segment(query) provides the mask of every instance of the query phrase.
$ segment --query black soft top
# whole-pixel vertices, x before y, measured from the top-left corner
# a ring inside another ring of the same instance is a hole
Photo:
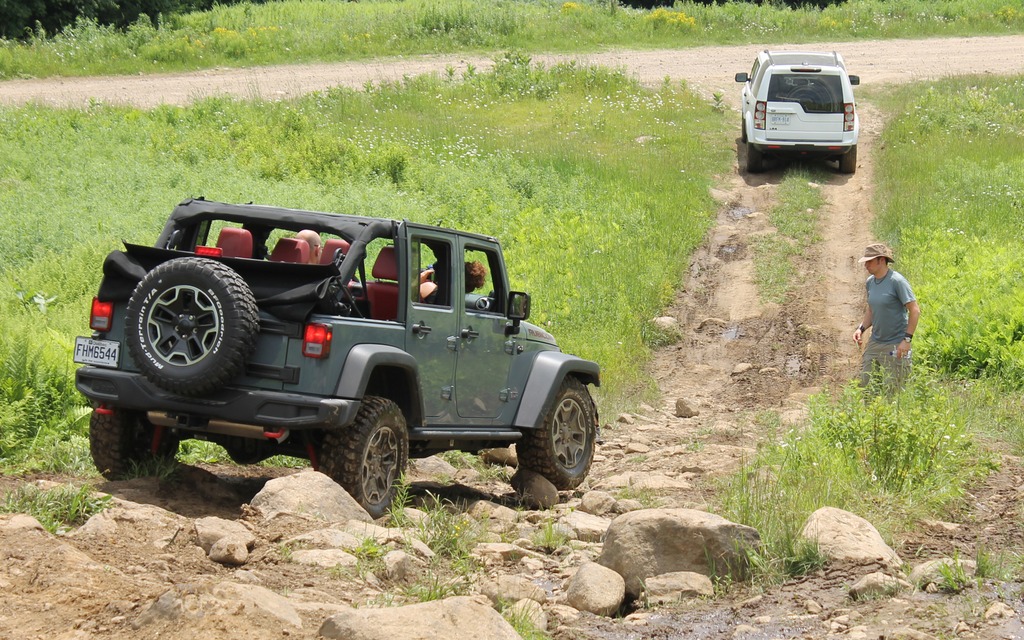
[[[297,231],[307,229],[334,234],[352,241],[358,239],[367,231],[371,231],[371,238],[393,236],[392,230],[400,223],[395,220],[380,218],[293,209],[255,204],[229,204],[199,199],[187,199],[175,207],[155,245],[166,248],[171,241],[175,231],[209,220],[221,220],[242,223],[248,222]]]

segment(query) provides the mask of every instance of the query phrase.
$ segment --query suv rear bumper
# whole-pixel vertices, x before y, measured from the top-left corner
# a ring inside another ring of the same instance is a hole
[[[765,155],[793,157],[822,158],[837,158],[851,151],[855,145],[839,144],[817,144],[777,142],[765,143],[753,141],[752,146]]]
[[[352,423],[361,403],[357,400],[312,396],[276,391],[225,387],[216,393],[199,398],[192,398],[163,391],[146,380],[141,374],[83,365],[76,373],[76,388],[93,402],[121,409],[140,411],[154,411],[261,426],[270,429],[338,428]]]

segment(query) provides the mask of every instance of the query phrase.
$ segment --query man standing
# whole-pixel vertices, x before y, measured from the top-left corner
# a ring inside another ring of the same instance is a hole
[[[855,342],[860,346],[866,329],[872,328],[870,339],[863,352],[860,382],[863,387],[868,384],[875,369],[880,367],[885,382],[899,389],[911,368],[911,345],[920,315],[920,309],[912,290],[906,278],[888,266],[894,261],[890,248],[884,244],[878,243],[867,246],[863,256],[859,260],[870,274],[866,281],[867,303],[862,321],[853,334]]]

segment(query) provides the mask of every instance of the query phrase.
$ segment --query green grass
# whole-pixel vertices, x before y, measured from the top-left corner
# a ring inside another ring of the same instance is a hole
[[[878,168],[880,199],[879,236],[897,247],[897,269],[909,278],[923,310],[914,345],[916,357],[943,372],[962,378],[992,378],[1009,388],[1019,389],[1024,383],[1024,157],[1024,118],[1018,105],[1024,104],[1024,77],[1005,78],[959,78],[896,91],[882,99],[898,114],[885,130]]]
[[[97,105],[83,111],[30,106],[0,109],[0,255],[0,359],[7,360],[0,415],[0,443],[12,441],[19,447],[40,432],[85,434],[81,422],[63,423],[84,402],[74,389],[70,353],[75,335],[86,334],[89,304],[99,282],[103,257],[126,241],[150,245],[176,202],[194,196],[407,219],[490,234],[503,241],[512,287],[532,292],[533,321],[553,331],[565,350],[601,363],[604,398],[615,398],[648,384],[635,364],[648,358],[647,324],[670,300],[683,275],[678,258],[698,245],[715,214],[708,188],[732,160],[723,116],[676,84],[648,91],[620,74],[571,64],[542,70],[518,54],[505,54],[490,74],[475,74],[464,81],[423,78],[362,92],[338,89],[289,102],[208,99],[188,108],[162,107],[150,111]],[[46,309],[30,301],[38,293]]]
[[[910,529],[920,518],[952,515],[960,506],[969,484],[993,468],[992,456],[977,442],[974,431],[983,417],[972,397],[920,370],[905,389],[894,396],[869,396],[854,384],[812,397],[807,426],[792,430],[765,444],[740,472],[725,481],[721,498],[723,516],[758,529],[764,546],[755,566],[762,579],[775,580],[804,573],[821,564],[819,553],[799,536],[809,514],[825,505],[848,510],[870,521],[885,537]]]
[[[0,78],[146,73],[187,69],[363,59],[385,56],[520,49],[530,51],[593,51],[610,47],[675,48],[709,44],[832,41],[854,39],[1020,33],[1024,28],[1024,10],[1014,0],[850,0],[820,9],[740,2],[717,5],[678,1],[674,7],[637,11],[606,0],[550,1],[419,0],[350,2],[291,1],[219,6],[205,12],[163,16],[158,27],[143,19],[123,32],[85,21],[59,34],[37,34],[26,42],[0,41]]]
[[[782,303],[792,289],[793,283],[800,280],[799,256],[821,239],[817,227],[820,209],[825,202],[818,185],[827,180],[827,175],[820,169],[809,170],[798,167],[787,171],[777,190],[776,201],[769,212],[769,219],[776,232],[755,238],[753,244],[755,281],[759,297],[766,302]]]
[[[110,506],[111,497],[107,495],[97,495],[91,486],[78,487],[67,485],[44,489],[32,484],[24,484],[4,496],[0,504],[0,512],[27,514],[35,517],[46,530],[52,533],[62,533],[83,524],[92,516],[104,510]]]

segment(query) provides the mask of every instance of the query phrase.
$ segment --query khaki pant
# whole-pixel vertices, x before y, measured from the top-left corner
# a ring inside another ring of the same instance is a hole
[[[881,382],[886,389],[901,389],[911,370],[912,364],[909,351],[907,357],[901,358],[892,355],[897,345],[891,344],[884,344],[869,340],[862,355],[862,366],[860,380],[861,386],[867,386],[874,378]]]

